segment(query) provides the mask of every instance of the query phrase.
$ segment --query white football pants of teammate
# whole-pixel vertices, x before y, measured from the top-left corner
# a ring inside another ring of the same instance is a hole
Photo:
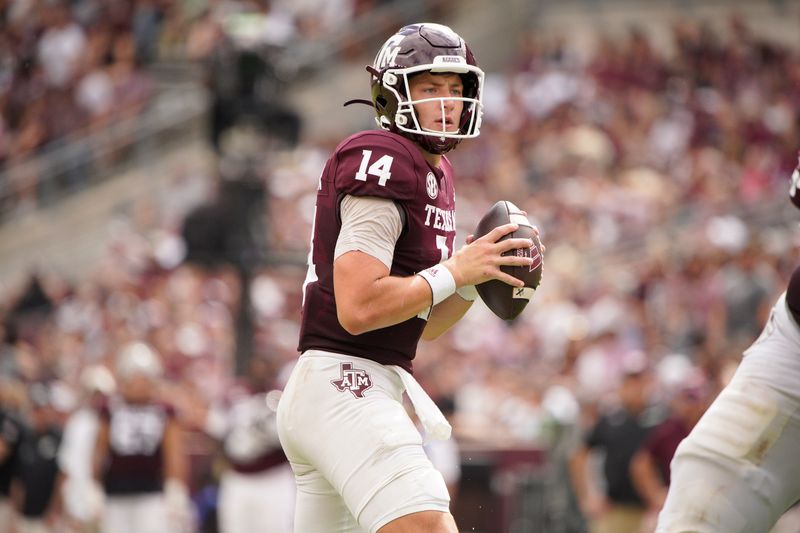
[[[733,378],[689,435],[679,446],[671,465],[672,478],[668,496],[659,517],[656,533],[766,533],[786,510],[800,499],[800,344],[800,328],[787,307],[785,292],[778,300],[760,337],[746,352]]]
[[[228,470],[222,477],[220,486],[219,514],[221,533],[292,533],[296,487],[291,467],[288,462],[259,473],[244,474]]]

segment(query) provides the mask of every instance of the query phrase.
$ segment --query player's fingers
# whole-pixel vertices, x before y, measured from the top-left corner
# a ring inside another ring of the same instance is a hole
[[[541,233],[538,227],[536,226],[532,226],[536,236],[539,238],[540,249],[541,253],[545,253],[546,247],[542,241],[541,238]]]
[[[497,273],[495,275],[495,279],[496,279],[514,287],[524,287],[524,282],[498,269]]]
[[[533,241],[528,238],[513,238],[511,239],[507,239],[496,243],[496,249],[499,253],[503,253],[508,251],[522,248],[525,249],[531,248],[533,245]]]
[[[501,256],[498,260],[497,264],[504,266],[529,266],[533,264],[534,258],[521,255],[509,254],[510,255]]]
[[[475,241],[475,238],[473,234],[471,234],[466,237],[466,244],[470,244]]]
[[[513,223],[509,223],[497,227],[488,232],[486,235],[476,240],[483,240],[494,243],[498,241],[502,237],[518,229],[518,224]]]

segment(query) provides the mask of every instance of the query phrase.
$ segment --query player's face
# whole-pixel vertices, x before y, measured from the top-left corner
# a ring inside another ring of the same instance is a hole
[[[425,102],[419,103],[414,106],[421,127],[425,130],[452,133],[458,132],[460,120],[463,108],[463,101],[451,99],[463,96],[463,82],[458,74],[451,73],[433,74],[429,72],[424,72],[413,77],[409,80],[410,98],[415,101],[429,99],[435,99]]]
[[[156,385],[153,379],[145,375],[139,374],[128,377],[121,382],[121,392],[127,401],[135,403],[143,403],[149,401],[152,396],[153,389]]]

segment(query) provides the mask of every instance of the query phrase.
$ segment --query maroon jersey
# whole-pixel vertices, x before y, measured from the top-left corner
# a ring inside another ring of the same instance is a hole
[[[109,424],[109,451],[103,474],[103,483],[106,493],[113,495],[137,494],[162,491],[163,486],[163,441],[167,422],[174,417],[174,409],[159,403],[137,404],[130,404],[119,398],[112,398],[109,403],[100,409],[100,417]]]
[[[676,417],[671,417],[658,426],[651,432],[643,445],[643,449],[651,456],[657,466],[665,485],[669,486],[670,482],[670,464],[677,448],[681,441],[689,435],[690,430],[683,421]]]
[[[444,156],[439,169],[429,165],[416,145],[402,136],[384,131],[366,131],[351,136],[340,144],[326,164],[319,183],[309,269],[306,280],[299,350],[318,349],[362,357],[384,364],[399,365],[410,372],[418,341],[427,322],[415,317],[401,323],[355,336],[348,333],[338,322],[333,286],[333,265],[335,245],[341,228],[339,205],[345,195],[381,197],[393,200],[400,209],[404,218],[404,227],[395,247],[390,274],[394,276],[409,276],[441,262],[452,254],[455,236],[455,204],[452,171],[449,161]]]

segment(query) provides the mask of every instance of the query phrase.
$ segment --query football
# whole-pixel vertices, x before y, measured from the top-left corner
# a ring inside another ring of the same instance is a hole
[[[482,237],[496,227],[509,223],[515,223],[519,226],[517,230],[502,237],[500,241],[510,238],[530,238],[534,243],[533,247],[513,250],[505,253],[507,255],[512,253],[535,258],[531,266],[501,266],[503,271],[524,282],[525,286],[518,289],[498,280],[491,280],[477,285],[476,288],[481,298],[490,310],[503,320],[514,320],[527,305],[540,283],[543,269],[543,260],[541,252],[541,243],[532,226],[523,211],[509,201],[498,201],[480,220],[474,233],[474,239]]]

